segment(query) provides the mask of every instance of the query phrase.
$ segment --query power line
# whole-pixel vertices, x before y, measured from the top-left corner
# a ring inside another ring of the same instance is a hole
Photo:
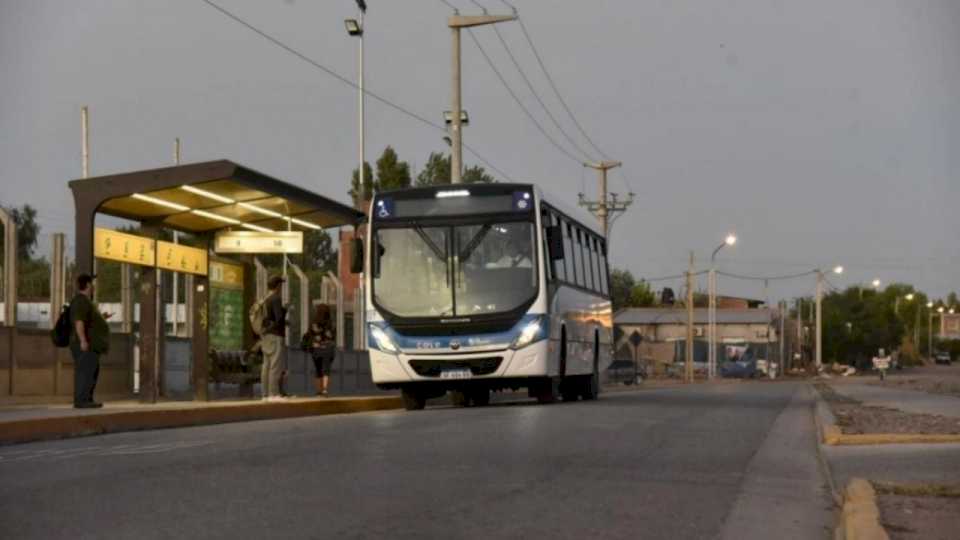
[[[588,134],[576,117],[560,92],[558,87],[546,66],[533,41],[531,36],[524,23],[522,18],[518,16],[518,22],[526,40],[538,63],[557,99],[579,132],[594,150],[603,158],[609,160],[613,160],[610,156],[603,152]],[[620,177],[628,191],[634,193],[632,183],[624,172],[619,172]],[[518,14],[517,8],[513,5],[505,0],[500,1]]]
[[[210,0],[201,0],[206,4],[284,50],[354,89],[359,90],[359,86],[348,78],[323,65],[238,16]],[[363,89],[364,94],[397,111],[422,123],[441,131],[446,132],[445,127],[430,120],[367,89]],[[463,146],[476,158],[508,181],[513,181],[507,174],[487,160],[471,147],[465,144]]]
[[[594,161],[593,157],[574,141],[572,137],[563,128],[538,94],[530,80],[520,65],[506,41],[495,25],[492,28],[503,46],[512,62],[536,100],[541,106],[548,117],[557,129],[572,146],[577,150],[589,161]]]
[[[583,162],[558,143],[554,138],[550,136],[536,118],[532,114],[523,103],[507,82],[477,38],[472,30],[468,30],[469,35],[480,51],[486,61],[510,95],[544,137],[558,150],[573,161],[579,165]]]
[[[818,270],[812,270],[801,273],[777,276],[747,276],[721,271],[717,271],[717,274],[727,277],[744,280],[763,281],[774,281],[795,279],[811,275],[816,274]]]

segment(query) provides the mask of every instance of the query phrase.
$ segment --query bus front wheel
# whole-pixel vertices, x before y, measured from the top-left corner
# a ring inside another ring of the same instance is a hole
[[[401,395],[404,406],[405,409],[409,411],[416,410],[421,410],[425,408],[426,398],[424,394],[416,391],[414,389],[405,387],[401,391]]]

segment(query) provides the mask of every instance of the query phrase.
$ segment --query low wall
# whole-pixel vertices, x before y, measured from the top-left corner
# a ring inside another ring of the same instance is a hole
[[[49,336],[49,330],[15,327],[0,327],[0,397],[48,396],[52,397],[71,396],[73,392],[74,363],[69,349],[54,347]],[[123,395],[132,393],[133,371],[133,349],[134,341],[129,334],[111,334],[111,348],[109,353],[101,358],[101,368],[96,393],[100,395]]]

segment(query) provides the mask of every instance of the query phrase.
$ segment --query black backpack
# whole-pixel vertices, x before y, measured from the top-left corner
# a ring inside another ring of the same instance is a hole
[[[60,314],[55,324],[50,333],[53,344],[59,348],[64,348],[69,346],[72,331],[71,327],[70,306],[66,304],[62,309]]]

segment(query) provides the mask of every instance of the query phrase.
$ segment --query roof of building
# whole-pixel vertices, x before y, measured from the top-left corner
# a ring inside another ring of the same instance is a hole
[[[621,325],[687,324],[687,313],[686,309],[668,308],[627,308],[615,313],[615,323]],[[717,324],[769,324],[774,317],[774,310],[766,308],[756,309],[718,309],[716,310]],[[694,308],[694,324],[708,324],[708,308]]]

